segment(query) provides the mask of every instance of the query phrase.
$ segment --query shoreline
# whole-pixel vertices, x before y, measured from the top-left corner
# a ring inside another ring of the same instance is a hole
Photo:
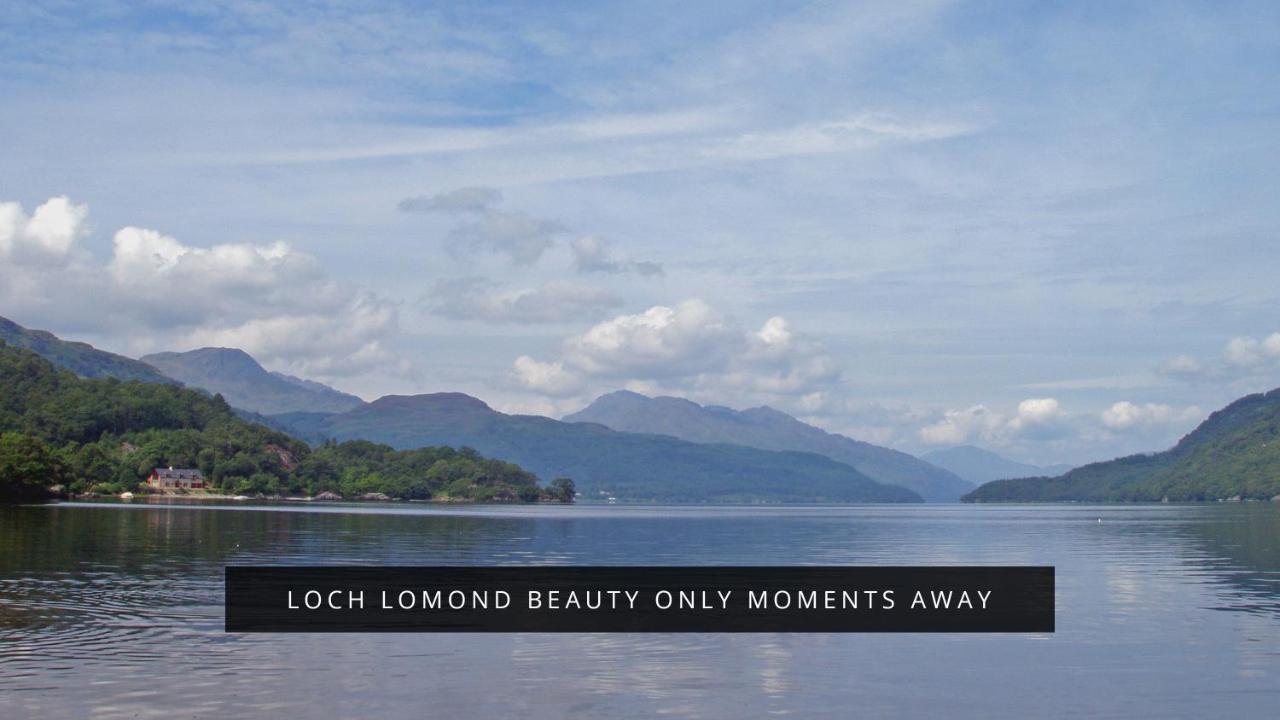
[[[541,499],[535,501],[505,500],[498,499],[476,500],[461,498],[427,499],[411,499],[388,497],[364,497],[276,496],[254,496],[213,493],[144,493],[106,494],[83,493],[49,498],[48,502],[99,502],[103,501],[140,502],[169,501],[173,500],[203,502],[269,502],[307,504],[315,503],[332,504],[361,503],[444,505],[572,505],[577,503],[557,500]]]

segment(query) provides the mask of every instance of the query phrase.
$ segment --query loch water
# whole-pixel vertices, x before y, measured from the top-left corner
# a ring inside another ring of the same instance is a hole
[[[802,507],[481,506],[159,503],[62,503],[0,507],[0,718],[464,717],[583,718],[915,717],[986,718],[1069,717],[1274,717],[1280,705],[1280,506],[1274,504],[1114,506],[836,506]],[[229,564],[688,565],[994,564],[1051,565],[1057,567],[1057,632],[1025,635],[647,634],[228,634],[223,631],[223,567]]]

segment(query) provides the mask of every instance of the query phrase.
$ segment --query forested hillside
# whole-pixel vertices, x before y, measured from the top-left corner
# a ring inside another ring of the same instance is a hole
[[[1056,478],[1028,478],[1004,480],[985,484],[963,499],[969,502],[1085,501],[1096,502],[1180,501],[1208,501],[1224,499],[1265,500],[1280,496],[1280,388],[1267,393],[1247,396],[1214,413],[1170,450],[1155,454],[1131,456],[1083,466]]]
[[[571,499],[571,487],[561,481],[555,491],[539,488],[536,476],[512,464],[484,458],[469,449],[433,448],[398,450],[368,442],[327,443],[313,450],[307,444],[278,431],[240,419],[222,398],[166,384],[77,377],[35,354],[0,342],[0,497],[23,499],[42,496],[49,485],[64,485],[70,492],[136,490],[153,468],[171,466],[200,468],[214,489],[229,493],[273,495],[334,492],[347,496],[374,491],[401,498],[483,500],[536,500],[543,498]]]
[[[113,377],[117,379],[176,384],[176,382],[148,364],[130,358],[100,350],[86,343],[63,340],[46,331],[29,329],[0,316],[0,342],[36,353],[58,366],[85,378],[100,378]]]

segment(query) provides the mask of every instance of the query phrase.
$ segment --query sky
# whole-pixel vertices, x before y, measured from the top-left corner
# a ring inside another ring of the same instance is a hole
[[[620,388],[742,408],[769,404],[828,430],[916,453],[968,442],[1025,462],[1074,464],[1165,448],[1231,399],[1280,385],[1280,3],[914,2],[880,3],[109,3],[3,2],[0,33],[0,316],[127,355],[210,346],[242,347],[268,366],[365,396],[463,390],[504,411],[562,416]]]

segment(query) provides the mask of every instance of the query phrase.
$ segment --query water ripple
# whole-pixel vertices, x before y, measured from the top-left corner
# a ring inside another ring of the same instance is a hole
[[[503,715],[530,717],[736,717],[765,715],[827,717],[929,714],[940,706],[959,716],[1266,716],[1280,701],[1280,655],[1273,644],[1280,627],[1280,510],[1269,506],[1001,507],[496,507],[104,504],[0,508],[0,686],[7,696],[4,717],[215,717],[264,715],[418,717],[426,710],[448,717]],[[229,635],[222,632],[222,571],[229,563],[530,565],[535,564],[1054,564],[1058,569],[1058,633],[1032,636],[651,635]]]

